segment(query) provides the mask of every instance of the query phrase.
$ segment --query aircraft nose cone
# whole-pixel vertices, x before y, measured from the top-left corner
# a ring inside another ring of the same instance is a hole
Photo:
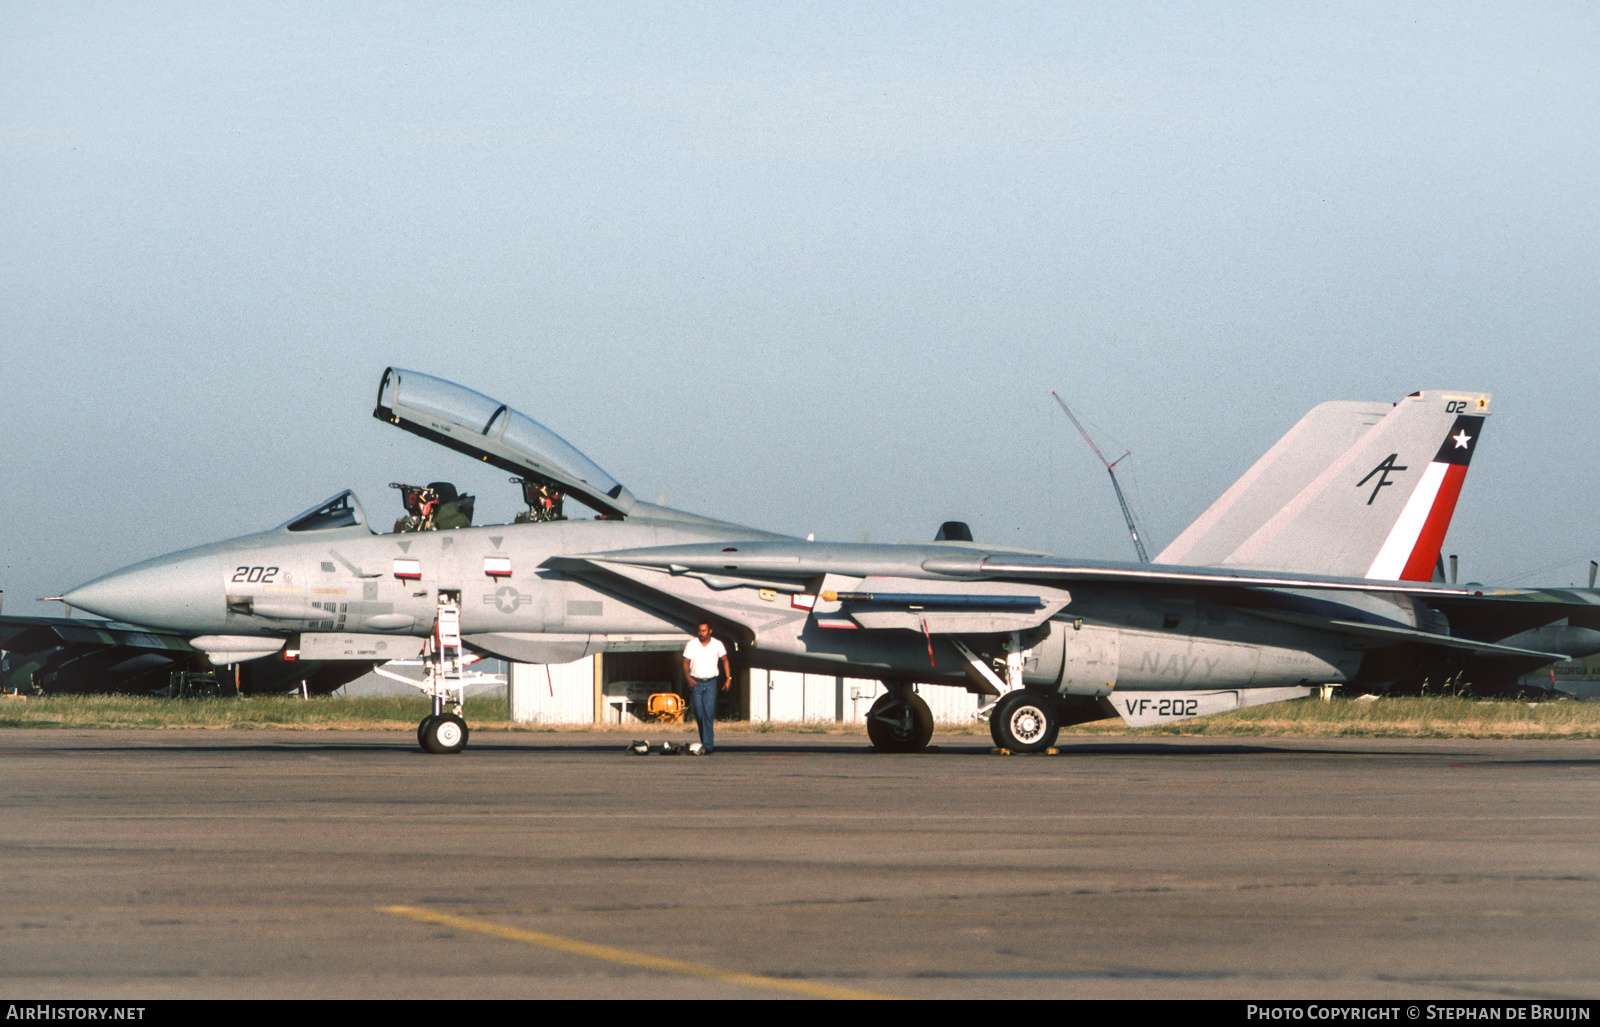
[[[63,598],[70,606],[118,621],[166,630],[203,632],[220,629],[227,613],[223,580],[215,556],[176,554],[136,564],[72,589]]]

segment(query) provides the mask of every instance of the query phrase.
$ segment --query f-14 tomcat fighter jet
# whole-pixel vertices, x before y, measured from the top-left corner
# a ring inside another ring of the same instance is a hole
[[[555,433],[497,400],[435,377],[390,367],[381,378],[375,416],[599,512],[590,520],[531,518],[527,523],[379,534],[348,490],[271,530],[146,561],[81,586],[64,597],[71,605],[120,620],[184,633],[221,663],[295,650],[305,658],[378,661],[424,654],[434,711],[419,725],[419,741],[428,752],[460,752],[469,735],[451,691],[464,651],[535,663],[568,662],[595,651],[676,647],[707,620],[755,666],[881,679],[887,690],[867,715],[868,736],[881,751],[919,751],[932,738],[933,717],[913,684],[958,686],[985,696],[995,744],[1015,752],[1051,746],[1061,725],[1115,716],[1140,726],[1303,696],[1318,684],[1392,681],[1443,650],[1460,649],[1547,664],[1563,656],[1499,641],[1568,614],[1559,604],[1517,602],[1428,582],[1488,409],[1486,394],[1417,392],[1394,404],[1325,402],[1303,420],[1151,565],[1080,561],[966,540],[909,545],[823,543],[787,537],[645,503]]]

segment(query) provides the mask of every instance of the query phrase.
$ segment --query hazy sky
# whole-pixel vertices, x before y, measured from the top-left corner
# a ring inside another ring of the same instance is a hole
[[[1155,552],[1314,404],[1328,398],[1393,400],[1421,387],[1491,390],[1495,407],[1447,543],[1469,578],[1522,585],[1580,582],[1600,543],[1591,488],[1600,454],[1600,134],[1600,4],[1227,4],[794,4],[0,4],[0,579],[8,613],[52,612],[32,602],[140,558],[268,527],[348,486],[382,525],[402,512],[388,481],[450,479],[479,495],[479,522],[510,519],[517,489],[495,473],[372,419],[379,373],[390,363],[462,381],[548,423],[644,499],[818,539],[924,541],[945,518],[970,520],[978,538],[1112,560],[1133,555],[1103,471],[1049,398],[1054,387],[1115,446]]]

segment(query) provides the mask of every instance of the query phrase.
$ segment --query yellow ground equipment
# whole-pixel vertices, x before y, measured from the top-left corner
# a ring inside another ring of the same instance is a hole
[[[647,715],[657,721],[665,723],[683,723],[687,705],[680,695],[670,692],[652,694],[648,697],[646,710]]]

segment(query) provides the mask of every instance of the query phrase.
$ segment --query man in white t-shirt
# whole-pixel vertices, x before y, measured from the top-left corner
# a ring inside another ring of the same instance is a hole
[[[731,687],[731,672],[726,649],[721,641],[713,637],[709,623],[700,623],[697,627],[697,637],[687,643],[683,656],[684,675],[693,685],[691,707],[697,723],[703,753],[712,753],[714,745],[714,721],[720,668],[721,690],[726,691]]]

